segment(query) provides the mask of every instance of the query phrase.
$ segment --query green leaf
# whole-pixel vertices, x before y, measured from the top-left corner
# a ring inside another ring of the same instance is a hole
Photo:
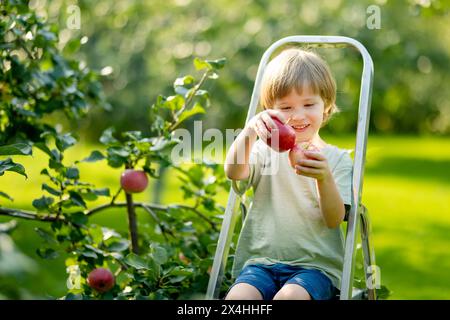
[[[42,183],[42,190],[44,190],[55,196],[60,196],[62,194],[61,191],[56,190],[53,188],[44,183],[43,185]]]
[[[106,255],[104,254],[106,253],[102,250],[94,246],[88,244],[84,244],[84,247],[102,256]]]
[[[148,280],[153,281],[153,282],[158,280],[159,277],[160,279],[161,273],[161,265],[157,264],[153,259],[149,259],[149,264],[148,262],[149,269],[147,273],[147,274],[149,278]]]
[[[70,300],[68,301],[77,300],[83,300],[83,295],[81,294],[75,294],[70,292],[64,297],[62,298],[65,300]]]
[[[75,191],[69,191],[71,201],[76,205],[79,206],[86,208],[87,208],[86,204],[83,199],[81,195],[77,192]]]
[[[0,197],[6,198],[7,199],[11,201],[13,201],[13,198],[9,196],[9,195],[5,193],[0,191]]]
[[[142,133],[139,131],[127,131],[122,133],[123,137],[127,138],[134,141],[138,141],[142,139]]]
[[[380,289],[376,289],[377,298],[383,300],[387,299],[392,293],[392,291],[388,289],[385,285],[381,285]]]
[[[133,253],[129,253],[125,258],[124,261],[126,264],[139,270],[144,269],[148,270],[149,269],[147,261],[142,258],[139,256]]]
[[[126,158],[130,155],[130,151],[125,147],[110,147],[107,149],[108,155],[108,156],[112,155],[116,155],[120,157]]]
[[[44,168],[40,173],[41,175],[45,175],[49,177],[52,182],[56,185],[59,185],[59,183],[58,179],[54,177],[51,175],[50,174],[46,168]]]
[[[171,110],[175,111],[180,110],[183,106],[185,102],[185,100],[183,96],[178,94],[177,95],[171,96],[168,97],[164,104],[165,107]]]
[[[204,90],[198,90],[195,94],[195,95],[198,99],[198,103],[202,106],[204,106],[207,108],[209,108],[211,106],[210,102],[209,95],[208,91]]]
[[[55,198],[42,196],[43,197],[33,200],[32,204],[36,209],[40,210],[44,210],[49,209],[50,205],[54,202],[54,199]]]
[[[99,189],[95,189],[91,190],[92,192],[98,196],[105,196],[109,197],[110,196],[110,192],[109,188],[103,188]]]
[[[113,137],[113,133],[115,132],[115,129],[111,127],[110,127],[103,132],[101,138],[100,136],[100,141],[101,143],[106,145],[109,144],[116,143],[119,141]]]
[[[195,96],[201,96],[199,97],[209,98],[209,94],[208,91],[204,90],[198,90],[195,92]]]
[[[168,275],[175,276],[188,276],[192,274],[193,273],[193,269],[191,268],[185,268],[181,266],[176,266],[168,272]]]
[[[94,201],[98,199],[98,196],[91,191],[89,190],[85,191],[80,193],[83,199],[87,201]]]
[[[117,260],[122,261],[123,259],[123,254],[122,254],[118,252],[111,252],[108,254],[106,254],[112,257]]]
[[[158,179],[160,178],[156,172],[156,170],[155,169],[150,167],[146,165],[144,165],[143,168],[144,171],[151,177]]]
[[[222,59],[210,60],[206,60],[206,62],[216,70],[221,69],[225,66],[226,60],[226,58],[220,58]]]
[[[213,211],[215,208],[215,201],[213,199],[209,198],[206,198],[202,200],[202,203],[205,208],[210,211]]]
[[[174,81],[174,86],[175,88],[181,86],[187,87],[185,86],[192,87],[194,84],[195,80],[193,76],[189,75],[186,76],[178,78]]]
[[[56,149],[52,149],[51,151],[52,157],[56,162],[60,163],[62,160],[62,154]]]
[[[168,255],[166,249],[156,244],[152,243],[150,246],[151,253],[150,254],[153,259],[156,263],[160,265],[165,263],[168,259]]]
[[[88,216],[87,216],[82,212],[74,212],[76,213],[71,213],[68,218],[70,218],[68,219],[76,224],[81,225],[86,225],[88,221]]]
[[[193,233],[197,232],[192,223],[192,221],[187,221],[183,223],[183,227],[179,230],[182,232],[195,234]]]
[[[57,37],[53,32],[45,30],[46,29],[40,29],[37,31],[37,35],[42,36],[46,41],[50,42],[57,41]]]
[[[188,75],[184,77],[177,78],[174,83],[174,89],[176,93],[180,95],[185,96],[193,86],[194,85],[195,79],[190,75]]]
[[[103,234],[102,227],[97,225],[91,225],[88,232],[92,239],[93,243],[99,244],[100,243],[103,241]]]
[[[94,152],[93,150],[89,157],[85,158],[79,162],[94,162],[99,161],[105,159],[105,156],[99,151],[95,150]]]
[[[90,258],[92,258],[97,259],[98,257],[96,253],[91,251],[85,250],[81,250],[83,251],[78,251],[78,253],[85,257]]]
[[[13,162],[11,158],[8,158],[4,160],[0,160],[0,176],[2,176],[3,175],[5,171],[10,171],[15,172],[24,176],[27,178],[27,176],[25,172],[25,168],[20,164]]]
[[[0,147],[0,155],[32,155],[32,149],[30,145],[23,143],[19,143],[15,144],[7,145]]]
[[[119,168],[124,165],[127,161],[127,158],[122,157],[115,155],[108,155],[107,159],[108,161],[108,165],[114,168]]]
[[[79,179],[79,172],[78,168],[74,167],[70,167],[69,169],[68,167],[65,175],[68,179],[72,179],[76,180]]]
[[[178,140],[172,139],[173,140],[159,139],[156,144],[151,147],[150,148],[151,151],[161,152],[165,151],[178,144],[179,142]]]
[[[216,69],[214,70],[222,69],[226,63],[226,59],[224,58],[219,59],[215,60],[203,60],[197,57],[194,60],[194,65],[196,69],[197,70],[201,70],[205,69],[209,70]]]
[[[107,248],[108,251],[116,252],[120,252],[124,251],[128,249],[130,245],[130,243],[128,240],[122,239],[123,240],[116,241],[111,243]]]
[[[103,236],[103,241],[107,241],[109,239],[115,238],[119,238],[121,237],[119,233],[118,233],[114,230],[109,228],[103,227],[101,227],[102,232]]]
[[[209,63],[204,60],[201,59],[197,57],[195,58],[194,59],[194,66],[196,70],[201,70],[205,69],[209,70],[213,68],[212,67]]]
[[[183,112],[180,116],[177,122],[177,123],[181,123],[187,119],[195,115],[200,113],[204,114],[206,112],[204,108],[198,103],[196,103],[192,108],[188,110]]]
[[[60,150],[62,152],[64,151],[75,144],[76,144],[77,141],[75,137],[73,137],[71,133],[66,133],[68,134],[61,135],[57,135],[56,138],[56,145],[59,151]]]
[[[218,79],[218,77],[219,77],[217,73],[213,72],[207,77],[210,79]]]
[[[54,249],[48,248],[45,249],[39,248],[35,250],[38,256],[44,259],[48,259],[48,260],[57,258],[60,255]]]
[[[61,162],[58,161],[53,159],[49,159],[49,168],[53,169],[59,172],[61,172],[59,171],[65,168],[61,163]]]
[[[58,242],[54,239],[53,234],[41,228],[38,228],[38,227],[34,229],[40,237],[44,239],[45,241],[46,242],[50,244],[57,244]]]
[[[177,283],[182,282],[185,278],[186,280],[187,276],[176,276],[174,277],[170,277],[168,281],[170,283]]]

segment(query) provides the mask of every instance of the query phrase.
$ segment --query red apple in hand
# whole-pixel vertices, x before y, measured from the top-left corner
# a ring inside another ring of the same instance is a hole
[[[289,162],[292,168],[296,169],[295,168],[299,161],[304,159],[308,159],[308,158],[304,153],[305,150],[312,151],[318,151],[319,149],[313,145],[309,143],[304,143],[302,144],[297,144],[290,150],[289,155]]]
[[[87,281],[88,281],[89,286],[98,292],[103,293],[108,291],[114,286],[115,282],[114,276],[109,269],[103,268],[96,268],[91,272],[89,273]]]
[[[128,169],[122,173],[120,181],[122,187],[126,193],[137,193],[141,192],[145,190],[148,184],[148,179],[146,174],[144,171]]]
[[[270,127],[269,130],[272,134],[272,138],[269,137],[266,142],[270,147],[279,152],[284,152],[291,149],[295,146],[296,137],[295,130],[290,126],[282,123],[277,117],[271,116],[277,126],[278,130],[272,130]],[[273,135],[278,135],[278,144],[276,138],[272,142]]]

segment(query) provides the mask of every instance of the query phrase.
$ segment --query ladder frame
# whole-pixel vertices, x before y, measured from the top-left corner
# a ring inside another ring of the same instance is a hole
[[[259,98],[261,82],[265,68],[275,50],[284,45],[291,43],[317,45],[323,47],[337,48],[342,47],[352,47],[359,51],[363,60],[363,67],[361,81],[358,115],[357,131],[352,179],[352,205],[348,216],[347,231],[345,239],[345,249],[343,271],[339,298],[343,300],[356,299],[376,299],[376,292],[373,285],[369,285],[369,281],[373,282],[375,259],[374,251],[370,241],[370,227],[368,217],[368,212],[361,202],[368,129],[369,125],[374,68],[372,58],[364,46],[358,41],[352,38],[340,36],[322,36],[316,35],[306,36],[298,35],[283,38],[272,44],[264,53],[259,65],[247,115],[246,124],[255,114]],[[218,242],[205,299],[218,299],[227,261],[229,250],[233,235],[237,217],[236,208],[241,204],[233,187],[231,187]],[[353,288],[353,280],[358,226],[361,228],[361,232],[366,282],[368,289],[360,290]]]

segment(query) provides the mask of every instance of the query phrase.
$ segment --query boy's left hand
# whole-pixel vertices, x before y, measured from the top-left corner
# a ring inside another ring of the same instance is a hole
[[[325,157],[320,151],[312,151],[304,150],[304,154],[309,158],[307,159],[303,159],[298,161],[297,165],[295,166],[295,170],[297,174],[317,179],[319,181],[325,180],[331,177],[332,175],[328,165],[327,159]]]

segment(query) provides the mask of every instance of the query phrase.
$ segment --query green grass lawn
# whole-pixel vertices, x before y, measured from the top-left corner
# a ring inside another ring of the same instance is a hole
[[[363,202],[369,210],[373,227],[373,241],[376,252],[376,263],[380,267],[382,283],[392,291],[391,299],[450,299],[450,276],[447,272],[450,268],[450,256],[448,252],[450,245],[450,138],[387,137],[375,136],[369,138],[363,193]],[[20,225],[13,235],[17,245],[27,254],[38,262],[38,268],[35,274],[18,280],[18,285],[25,287],[32,293],[44,297],[57,297],[64,294],[66,274],[63,257],[48,261],[38,258],[34,250],[43,243],[32,228],[46,224],[21,220]],[[33,158],[21,157],[20,161],[27,169],[29,180],[8,172],[2,177],[0,190],[6,191],[15,199],[14,203],[0,202],[5,206],[31,209],[31,201],[41,196],[40,184],[46,180],[38,174],[46,164],[46,158],[37,150]],[[110,187],[112,192],[118,189],[119,170],[109,168],[104,161],[98,163],[81,165],[81,180],[95,183],[97,187]],[[99,214],[91,218],[92,222],[126,231],[126,211],[118,209]],[[180,183],[170,171],[163,192],[163,203],[182,202],[182,196],[179,190]],[[80,159],[89,155],[95,146],[80,145],[69,150],[68,159]],[[347,148],[354,148],[353,137],[336,138],[324,137],[328,142]],[[148,201],[152,199],[152,187],[148,192],[138,196],[137,200]],[[142,223],[151,222],[145,213],[138,211],[139,218]],[[220,195],[221,204],[226,205],[227,194]],[[6,217],[0,217],[0,222],[10,220]],[[101,199],[91,205],[103,203]]]

